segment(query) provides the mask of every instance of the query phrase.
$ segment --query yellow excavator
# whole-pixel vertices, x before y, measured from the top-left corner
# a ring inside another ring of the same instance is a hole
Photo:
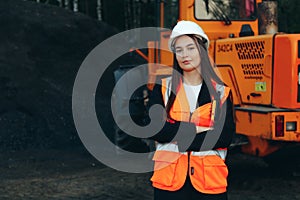
[[[287,34],[281,33],[259,34],[259,26],[258,9],[263,0],[160,0],[158,3],[160,27],[171,28],[180,20],[189,20],[198,23],[206,33],[210,40],[209,54],[215,64],[217,71],[224,82],[232,89],[235,108],[236,124],[236,134],[247,141],[240,143],[243,152],[258,156],[266,156],[287,145],[300,144],[300,34]],[[167,49],[168,39],[171,31],[162,31],[158,41],[149,41],[147,54],[137,51],[142,56],[148,60],[148,77],[149,81],[148,88],[152,90],[154,80],[159,76],[171,75],[173,57],[172,53],[163,49]],[[270,20],[268,25],[273,29],[275,21]]]

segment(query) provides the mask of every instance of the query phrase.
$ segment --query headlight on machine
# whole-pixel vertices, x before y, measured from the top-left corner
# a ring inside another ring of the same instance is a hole
[[[286,131],[296,131],[297,129],[297,122],[293,121],[291,122],[286,122]]]

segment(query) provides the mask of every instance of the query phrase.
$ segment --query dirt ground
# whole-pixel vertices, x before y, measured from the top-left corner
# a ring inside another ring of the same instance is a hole
[[[132,199],[152,199],[152,189],[149,179],[152,173],[139,174],[120,172],[107,167],[103,165],[89,154],[82,150],[51,150],[45,152],[40,151],[12,152],[9,154],[0,153],[0,158],[2,161],[0,167],[0,199],[98,199],[105,200]],[[237,151],[231,151],[228,157],[228,163],[230,171],[228,192],[230,200],[295,200],[300,199],[299,185],[300,183],[300,172],[299,159],[292,163],[281,163],[274,159],[273,161],[278,162],[278,166],[272,167],[260,158],[242,154]],[[296,155],[299,150],[292,149]]]

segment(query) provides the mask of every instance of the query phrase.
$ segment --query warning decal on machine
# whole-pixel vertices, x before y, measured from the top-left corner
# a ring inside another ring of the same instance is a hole
[[[266,91],[266,82],[255,82],[255,91],[259,91],[264,92]]]

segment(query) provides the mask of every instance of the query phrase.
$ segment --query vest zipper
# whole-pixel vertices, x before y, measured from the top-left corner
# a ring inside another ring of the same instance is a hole
[[[189,151],[187,152],[188,156],[188,176],[190,173],[190,158],[191,152]]]
[[[190,159],[191,151],[188,151],[188,174],[191,175],[189,174],[193,175],[194,173],[194,168],[192,167],[190,167]],[[189,122],[191,122],[192,114],[190,111]]]

